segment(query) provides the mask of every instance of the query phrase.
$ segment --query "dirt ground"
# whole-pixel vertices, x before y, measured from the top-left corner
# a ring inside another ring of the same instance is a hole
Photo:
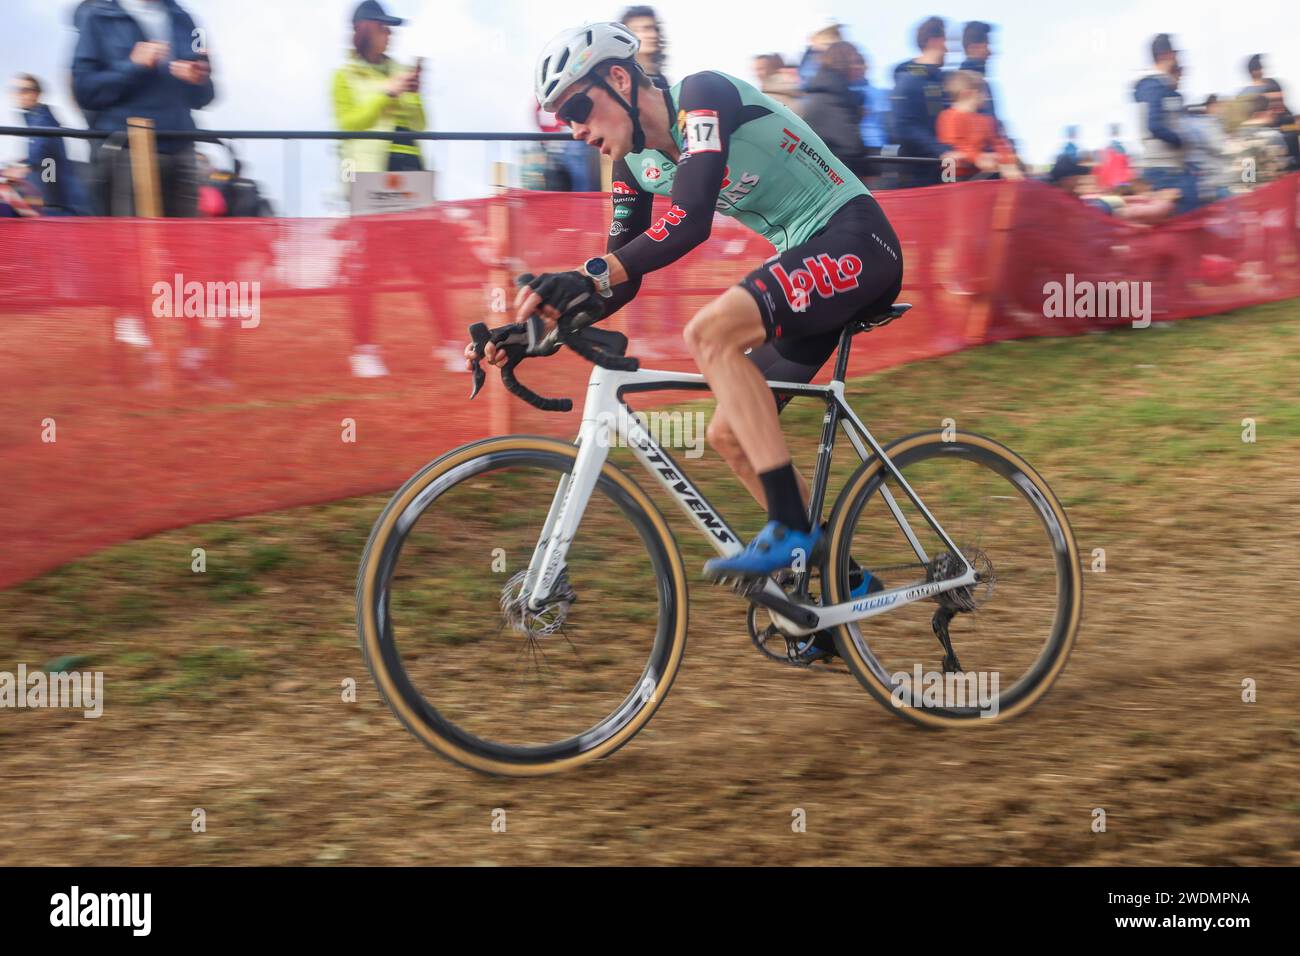
[[[1072,657],[1057,685],[1025,717],[978,732],[928,732],[904,723],[874,703],[847,673],[793,670],[762,659],[747,642],[742,601],[692,578],[690,635],[683,668],[665,704],[643,732],[612,758],[568,775],[525,781],[484,778],[441,761],[402,729],[380,700],[357,652],[351,599],[357,558],[382,496],[189,529],[122,546],[0,594],[0,669],[76,653],[107,673],[109,702],[98,721],[56,711],[0,711],[0,864],[946,864],[1300,864],[1300,680],[1291,571],[1300,552],[1300,433],[1294,377],[1300,332],[1294,305],[1140,334],[1015,343],[908,367],[860,384],[886,437],[936,425],[942,409],[918,408],[942,375],[970,424],[1022,449],[1063,498],[1086,562],[1084,624]],[[250,579],[231,578],[220,602],[168,586],[162,563],[186,562],[195,537],[260,559]],[[1259,441],[1241,443],[1239,421],[1257,415]],[[1087,570],[1092,548],[1106,548],[1105,573]],[[340,702],[340,682],[356,678],[358,702]],[[715,455],[704,458],[711,483],[725,479]],[[192,832],[194,810],[205,811],[206,832]],[[806,812],[805,832],[791,829],[796,810]],[[1095,810],[1105,810],[1105,832],[1094,832]],[[684,546],[689,571],[703,555]],[[1258,700],[1241,700],[1249,678]]]

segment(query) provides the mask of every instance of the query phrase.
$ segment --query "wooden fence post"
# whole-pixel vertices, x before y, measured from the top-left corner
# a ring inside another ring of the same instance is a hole
[[[153,121],[147,118],[131,117],[127,119],[127,131],[132,180],[132,192],[135,217],[153,220],[162,217],[164,212],[162,201]],[[157,276],[164,261],[158,247],[157,224],[153,222],[136,222],[140,235],[139,273],[144,288],[152,289],[151,276]],[[161,318],[152,325],[161,351],[160,380],[163,395],[174,395],[175,381],[173,357],[172,329],[167,319]],[[142,293],[141,299],[149,299]]]
[[[146,118],[133,117],[128,119],[128,140],[131,163],[135,212],[137,216],[156,218],[162,216],[162,207],[153,122]]]
[[[1003,286],[1014,221],[1017,198],[1021,190],[1021,183],[1003,181],[998,185],[990,220],[986,264],[979,294],[972,298],[966,326],[966,345],[983,344],[986,340],[993,306],[998,297],[1006,293]]]

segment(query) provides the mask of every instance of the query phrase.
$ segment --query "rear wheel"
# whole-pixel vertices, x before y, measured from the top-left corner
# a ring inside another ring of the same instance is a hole
[[[870,695],[899,716],[927,726],[982,726],[1015,716],[1037,702],[1061,672],[1077,635],[1082,609],[1082,578],[1077,547],[1063,508],[1042,478],[1015,453],[988,438],[963,432],[946,438],[937,432],[909,436],[886,447],[887,455],[980,577],[978,583],[835,628],[837,651]],[[830,544],[823,573],[829,604],[849,601],[851,558],[875,574],[888,589],[958,577],[962,566],[879,459],[873,456],[848,480],[828,523]],[[926,557],[922,561],[891,511],[884,493],[890,493]]]
[[[514,436],[472,444],[438,459],[412,478],[393,498],[375,525],[358,578],[358,627],[363,655],[386,702],[405,726],[432,749],[458,763],[486,773],[523,776],[564,771],[611,753],[637,733],[659,706],[677,673],[686,639],[687,591],[680,553],[660,512],[632,480],[608,463],[602,469],[549,602],[529,610],[524,579],[553,500],[572,474],[577,448],[542,437]]]

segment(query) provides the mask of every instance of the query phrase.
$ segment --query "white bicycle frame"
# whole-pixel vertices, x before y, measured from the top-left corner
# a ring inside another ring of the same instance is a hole
[[[651,370],[613,371],[596,366],[590,376],[578,439],[578,455],[572,472],[560,480],[519,594],[529,593],[529,607],[538,611],[552,592],[616,434],[620,444],[626,444],[722,556],[731,556],[744,548],[734,531],[635,417],[621,397],[624,390],[640,391],[707,388],[701,374]],[[975,583],[977,574],[897,469],[871,433],[844,400],[844,382],[837,378],[825,386],[769,381],[774,392],[819,396],[828,403],[824,426],[837,417],[862,461],[871,453],[876,455],[953,555],[962,559],[964,573],[954,578],[887,589],[859,599],[828,606],[798,605],[816,615],[814,626],[802,626],[773,611],[774,622],[788,634],[801,636],[846,623],[866,619],[926,598]],[[930,560],[887,485],[882,483],[878,489],[922,566]],[[815,488],[816,508],[820,510],[834,432],[826,429],[819,453],[818,476],[820,488]],[[762,590],[786,601],[788,597],[770,577]],[[839,408],[839,416],[832,416],[832,406]]]

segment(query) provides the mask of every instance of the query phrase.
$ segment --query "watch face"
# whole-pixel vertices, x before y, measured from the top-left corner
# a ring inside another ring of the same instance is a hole
[[[608,270],[608,263],[602,258],[597,257],[587,261],[585,267],[588,273],[595,276],[604,275]]]

